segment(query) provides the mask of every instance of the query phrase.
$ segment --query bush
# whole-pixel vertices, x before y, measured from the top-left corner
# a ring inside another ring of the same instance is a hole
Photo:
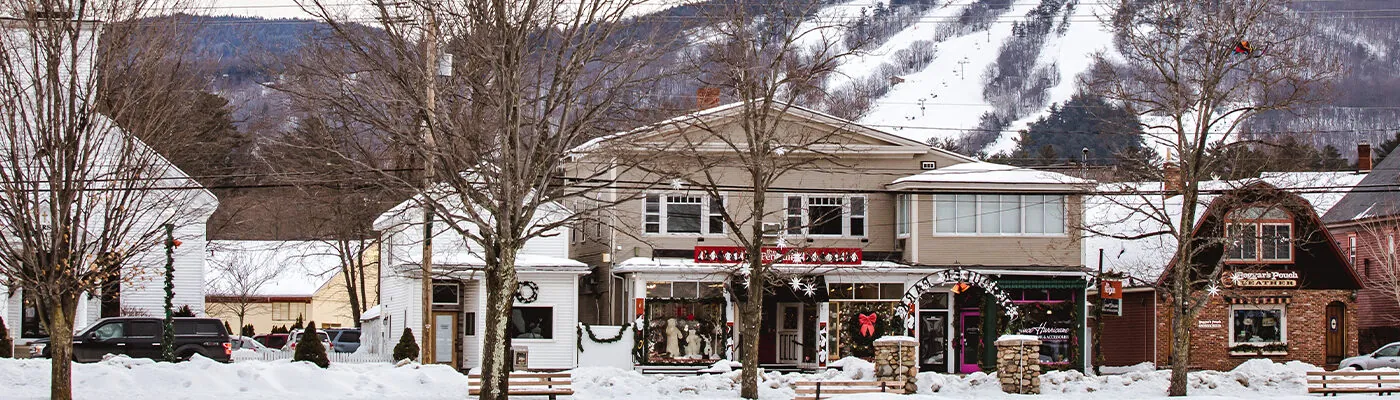
[[[249,324],[248,325],[244,325],[241,329],[240,335],[245,336],[255,336],[255,329],[253,325]]]
[[[173,312],[173,317],[196,317],[196,315],[189,305],[183,305],[178,309]]]
[[[4,321],[3,316],[0,316],[0,358],[8,358],[13,357],[12,350],[13,352],[13,344]]]
[[[298,342],[294,355],[293,361],[308,361],[322,368],[328,368],[329,362],[326,349],[320,339],[315,326],[314,321],[308,323]]]
[[[418,360],[419,347],[413,335],[411,328],[404,328],[401,338],[394,348],[393,353],[395,362],[407,359]]]

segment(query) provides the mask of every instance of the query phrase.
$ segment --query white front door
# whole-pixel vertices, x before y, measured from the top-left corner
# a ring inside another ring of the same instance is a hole
[[[778,303],[778,326],[776,338],[777,362],[785,364],[794,364],[802,361],[803,345],[802,341],[803,315],[803,308],[801,303]]]

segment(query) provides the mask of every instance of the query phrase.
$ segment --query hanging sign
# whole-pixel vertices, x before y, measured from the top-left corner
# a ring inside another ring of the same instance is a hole
[[[765,247],[761,249],[762,260],[766,264],[838,265],[860,265],[862,261],[862,248],[789,248]],[[695,246],[694,251],[694,262],[712,264],[712,263],[731,264],[742,262],[746,259],[746,250],[741,247],[719,246]]]
[[[1300,276],[1297,271],[1253,271],[1249,272],[1239,271],[1228,271],[1221,274],[1221,285],[1228,288],[1293,288],[1298,286]]]
[[[1106,315],[1118,316],[1122,316],[1122,300],[1123,296],[1121,280],[1114,280],[1106,279],[1101,281],[1099,293],[1101,300],[1102,313]]]

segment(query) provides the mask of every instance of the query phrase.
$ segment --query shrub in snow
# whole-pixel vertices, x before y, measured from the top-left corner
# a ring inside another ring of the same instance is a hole
[[[328,357],[326,353],[326,349],[322,343],[315,327],[314,321],[307,324],[306,329],[302,334],[296,348],[293,361],[308,361],[322,368],[327,368],[329,364]]]
[[[855,357],[846,357],[829,364],[830,367],[841,368],[843,377],[852,380],[875,380],[875,365],[869,361]]]
[[[13,345],[4,321],[3,317],[0,315],[0,358],[8,358],[13,357],[12,351],[13,349]]]
[[[174,311],[173,314],[174,317],[196,317],[194,312],[189,305],[183,305],[182,307]]]
[[[406,327],[403,331],[401,338],[394,348],[393,353],[393,357],[395,361],[408,360],[416,360],[419,352],[419,347],[415,340],[411,328]]]

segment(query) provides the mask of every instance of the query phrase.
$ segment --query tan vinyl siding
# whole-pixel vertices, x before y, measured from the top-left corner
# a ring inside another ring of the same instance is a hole
[[[934,205],[932,194],[920,194],[917,199],[917,228],[919,252],[918,259],[920,264],[941,265],[957,264],[999,266],[1056,265],[1075,266],[1082,265],[1078,228],[1082,223],[1082,200],[1080,196],[1066,196],[1066,231],[1065,235],[1041,236],[989,236],[983,235],[971,236],[935,235],[933,219]]]

